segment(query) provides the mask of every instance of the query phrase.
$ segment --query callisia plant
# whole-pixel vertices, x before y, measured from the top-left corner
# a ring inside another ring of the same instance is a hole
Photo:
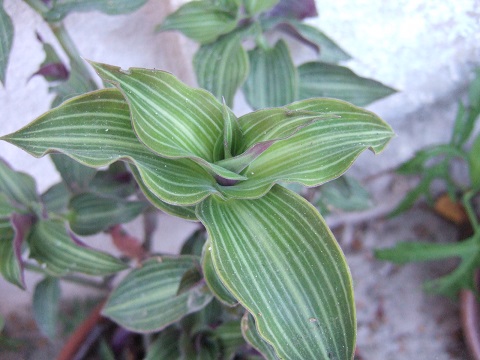
[[[248,343],[267,359],[352,359],[355,347],[356,320],[351,276],[343,254],[330,230],[317,210],[302,197],[283,186],[289,183],[316,186],[338,177],[348,169],[360,153],[367,149],[380,153],[393,135],[391,128],[375,114],[340,100],[316,98],[295,102],[282,107],[259,110],[237,118],[231,110],[207,91],[188,87],[170,74],[162,71],[133,68],[126,70],[99,63],[91,63],[100,77],[114,86],[73,98],[46,113],[22,129],[1,138],[36,156],[60,152],[87,166],[102,167],[118,161],[126,162],[143,192],[153,205],[170,214],[203,223],[209,236],[200,255],[151,256],[131,271],[111,294],[102,313],[129,330],[147,333],[165,329],[158,340],[167,343],[178,341],[177,330],[170,325],[217,302],[245,314],[242,321],[234,324]],[[41,223],[52,222],[45,213]]]

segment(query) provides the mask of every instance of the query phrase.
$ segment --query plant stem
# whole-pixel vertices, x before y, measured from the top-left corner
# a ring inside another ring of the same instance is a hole
[[[471,190],[470,190],[463,195],[462,202],[464,207],[465,207],[468,217],[473,229],[476,234],[480,233],[480,226],[475,212],[472,206],[471,201],[473,197],[476,194]]]
[[[93,288],[104,291],[108,290],[103,284],[96,281],[80,277],[73,275],[68,275],[61,277],[61,281],[62,280],[80,285]],[[39,266],[31,263],[25,263],[24,265],[26,269],[39,273],[46,275],[50,275],[46,271]]]

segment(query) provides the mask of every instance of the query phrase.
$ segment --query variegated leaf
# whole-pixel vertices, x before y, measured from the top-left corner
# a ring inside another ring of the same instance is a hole
[[[249,52],[250,72],[243,87],[246,99],[250,106],[255,109],[282,106],[294,101],[297,97],[298,89],[298,78],[297,71],[292,61],[289,51],[285,42],[280,39],[273,48],[266,49],[258,47]]]
[[[16,172],[11,168],[0,158],[0,193],[3,193],[10,201],[14,205],[26,207],[30,207],[34,203],[38,201],[38,197],[36,191],[36,187],[35,180],[28,174],[21,172]]]
[[[260,336],[256,327],[254,318],[250,313],[246,312],[242,318],[241,323],[241,328],[243,336],[248,343],[254,348],[262,354],[266,360],[279,360],[278,356],[277,356],[273,347],[268,343]]]
[[[6,71],[8,63],[10,53],[13,41],[14,30],[12,21],[9,15],[5,12],[3,4],[3,0],[0,0],[0,83],[5,84],[6,75]]]
[[[59,309],[59,304],[61,293],[59,281],[57,278],[47,277],[36,284],[33,296],[32,306],[34,318],[37,325],[41,332],[49,338],[49,339],[54,340],[57,333],[57,324]]]
[[[244,0],[245,11],[246,10],[248,14],[253,15],[254,15],[269,9],[276,5],[279,1],[280,0]]]
[[[298,69],[299,77],[299,99],[304,99],[318,97],[325,97],[336,98],[350,102],[358,106],[365,106],[374,101],[395,93],[395,90],[377,81],[359,76],[346,67],[318,62],[310,62],[301,65]]]
[[[158,31],[179,30],[188,37],[202,44],[206,44],[216,40],[220,36],[233,30],[237,24],[236,15],[226,11],[224,7],[213,4],[206,1],[192,1],[182,6],[175,12],[167,16],[162,24],[155,29]]]
[[[349,359],[353,357],[356,333],[355,310],[351,277],[342,252],[320,214],[305,200],[296,194],[280,186],[275,186],[269,193],[259,199],[224,201],[212,195],[197,206],[197,215],[209,232],[214,266],[223,283],[247,310],[254,315],[260,335],[275,348],[279,358],[310,360],[334,358]]]
[[[16,241],[16,233],[9,220],[0,218],[0,272],[4,279],[22,289],[25,287],[23,276],[23,271],[21,262],[15,248],[16,244],[18,244],[18,240]]]
[[[184,273],[195,265],[196,258],[191,256],[181,256],[176,258],[165,257],[159,258],[153,258],[143,263],[141,267],[132,271],[120,283],[110,296],[102,312],[106,316],[128,329],[138,332],[150,332],[162,329],[190,313],[200,310],[211,301],[212,295],[202,287],[196,287],[177,295],[179,285]]]

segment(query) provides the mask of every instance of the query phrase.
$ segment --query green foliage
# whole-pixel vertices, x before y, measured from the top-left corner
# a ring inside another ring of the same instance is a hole
[[[56,336],[57,330],[57,324],[59,309],[59,304],[61,292],[60,289],[59,280],[55,278],[47,277],[35,286],[33,297],[33,311],[35,320],[41,332],[49,338],[53,340]]]
[[[93,64],[100,76],[115,86],[76,97],[49,111],[22,129],[2,138],[38,157],[55,150],[91,167],[105,166],[120,160],[129,164],[141,189],[154,205],[173,214],[199,221],[206,227],[209,240],[204,246],[202,260],[194,255],[182,255],[178,257],[153,256],[128,274],[111,294],[102,312],[124,327],[139,332],[155,332],[181,320],[190,325],[180,334],[179,349],[209,358],[237,352],[240,333],[239,317],[246,308],[255,318],[259,336],[271,345],[280,358],[315,359],[321,357],[352,358],[356,335],[352,282],[343,254],[320,214],[304,199],[277,183],[294,182],[309,186],[321,184],[341,176],[363,150],[381,151],[393,135],[391,128],[374,114],[342,101],[331,99],[311,99],[248,114],[237,119],[231,110],[206,91],[190,88],[166,72],[142,69],[123,70],[105,64]],[[93,221],[102,217],[101,227],[128,220],[142,210],[144,206],[128,200],[114,193],[106,197],[96,192],[109,177],[85,172],[76,179],[69,178],[69,162],[56,166],[64,176],[64,186],[51,189],[40,198],[48,200],[48,209],[69,209],[67,213],[71,229],[79,233],[100,231]],[[52,218],[35,220],[27,240],[31,256],[46,266],[44,271],[57,276],[76,271],[88,274],[114,273],[125,268],[125,264],[108,255],[80,246],[72,241],[63,221]],[[217,314],[227,330],[226,321],[237,320],[237,329],[216,332],[202,323],[211,317],[207,314]],[[239,314],[227,316],[222,308],[213,312],[210,303],[218,304],[218,299]],[[184,253],[200,254],[199,248],[190,244],[183,249]],[[200,231],[192,241],[205,241]]]
[[[201,45],[194,58],[194,66],[199,86],[210,91],[220,100],[224,98],[228,106],[232,106],[235,92],[242,87],[247,101],[253,109],[259,109],[285,105],[293,101],[314,97],[333,97],[348,101],[361,106],[394,93],[394,90],[378,82],[360,77],[348,69],[334,64],[346,60],[351,57],[320,30],[301,21],[305,18],[317,15],[315,2],[311,0],[296,1],[290,0],[259,1],[255,0],[228,0],[222,1],[200,0],[187,3],[165,18],[164,22],[157,27],[158,31],[178,30]],[[282,39],[271,46],[268,39],[273,31],[290,36],[319,53],[319,60],[295,67],[286,43]],[[247,59],[244,48],[249,49]]]
[[[415,175],[421,177],[418,185],[407,193],[405,197],[390,215],[397,215],[413,206],[418,199],[423,196],[431,199],[431,185],[433,181],[440,180],[444,182],[447,190],[453,202],[460,198],[461,203],[467,214],[469,222],[473,230],[473,235],[457,244],[430,244],[422,242],[413,242],[399,243],[394,248],[377,250],[375,255],[378,259],[390,261],[401,264],[410,262],[439,260],[453,257],[460,258],[460,263],[453,272],[438,279],[429,282],[425,285],[428,290],[454,298],[462,288],[470,289],[478,294],[478,289],[475,282],[475,274],[480,265],[480,229],[478,216],[472,203],[472,199],[480,194],[480,164],[479,160],[480,146],[480,134],[473,135],[475,124],[480,114],[480,71],[476,70],[476,76],[469,88],[467,104],[459,103],[458,111],[454,124],[450,143],[437,145],[418,151],[413,158],[404,163],[397,169],[398,173],[410,176]],[[453,177],[452,166],[455,161],[459,161],[468,168],[470,177],[470,184],[466,186],[457,183]]]
[[[7,66],[10,53],[13,41],[13,36],[14,30],[13,26],[12,21],[9,15],[5,12],[3,4],[3,0],[0,0],[0,82],[5,86],[6,72]]]

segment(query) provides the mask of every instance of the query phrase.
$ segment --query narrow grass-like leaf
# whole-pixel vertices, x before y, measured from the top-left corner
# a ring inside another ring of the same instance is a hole
[[[224,134],[223,139],[224,153],[222,158],[225,159],[231,158],[232,156],[238,152],[238,150],[242,145],[243,139],[243,135],[239,126],[237,117],[233,113],[227,106],[224,101],[224,109],[223,113],[224,119]]]
[[[250,313],[246,312],[242,318],[241,323],[241,328],[243,336],[248,343],[254,348],[261,353],[266,360],[279,360],[279,359],[275,352],[274,348],[263,339],[259,334],[257,329],[255,325],[255,321],[253,317]]]
[[[346,52],[324,33],[319,29],[313,26],[294,20],[290,20],[287,22],[282,22],[277,25],[278,29],[292,36],[302,42],[311,47],[320,54],[320,58],[322,62],[331,63],[336,63],[351,59],[350,55]]]
[[[114,1],[108,0],[55,0],[51,9],[43,15],[46,20],[50,22],[56,22],[61,20],[71,12],[80,12],[99,11],[111,15],[126,14],[134,11],[141,7],[147,0],[118,0]]]
[[[15,250],[15,231],[10,223],[9,219],[0,219],[0,272],[4,279],[22,289],[25,287],[20,259],[17,256]]]
[[[147,147],[164,157],[173,158],[189,158],[203,166],[208,170],[227,179],[242,180],[246,178],[213,164],[215,146],[218,140],[223,134],[223,106],[212,94],[200,89],[195,89],[186,85],[167,72],[154,70],[132,68],[127,71],[123,71],[118,67],[96,63],[91,64],[103,79],[112,83],[122,91],[129,104],[133,126],[137,136]]]
[[[193,60],[193,64],[199,85],[212,93],[220,100],[224,98],[228,106],[232,108],[234,96],[239,87],[244,83],[249,71],[249,62],[247,53],[241,45],[239,35],[235,34],[229,34],[210,44],[204,45],[197,51]]]
[[[250,106],[255,109],[282,106],[294,101],[297,97],[298,93],[298,76],[297,71],[292,61],[289,51],[285,42],[280,39],[273,48],[265,49],[258,47],[249,52],[250,72],[243,87],[246,99]]]
[[[335,239],[320,215],[307,201],[291,191],[277,185],[267,194],[259,199],[224,201],[215,196],[209,197],[197,206],[197,214],[209,233],[212,248],[211,253],[215,268],[223,283],[247,310],[254,315],[260,335],[274,347],[280,358],[291,359],[313,360],[330,358],[352,359],[354,350],[356,333],[355,310],[351,277],[344,257]]]
[[[374,101],[395,93],[395,90],[377,81],[371,79],[360,77],[348,68],[332,64],[328,64],[319,62],[310,62],[302,65],[298,68],[299,78],[299,99],[304,99],[318,97],[327,97],[336,98],[350,102],[358,106],[364,106],[369,104]]]
[[[202,44],[209,43],[216,40],[220,36],[234,30],[237,23],[236,16],[220,6],[204,1],[193,1],[182,6],[175,12],[167,16],[162,24],[155,29],[159,31],[178,30],[188,37]]]
[[[129,201],[106,197],[91,193],[83,193],[73,197],[69,203],[70,213],[70,226],[73,231],[80,235],[91,235],[103,231],[116,224],[129,222],[139,215],[146,207],[146,203],[139,201]]]
[[[164,212],[171,215],[183,218],[184,219],[194,221],[199,221],[196,217],[195,210],[195,206],[177,206],[169,204],[163,201],[150,190],[144,183],[138,170],[135,166],[131,165],[130,164],[130,168],[139,187],[149,202],[154,206]]]
[[[179,345],[180,331],[175,329],[172,327],[166,329],[160,333],[160,335],[152,342],[147,351],[147,354],[144,360],[177,360],[181,359],[181,355]]]
[[[238,304],[237,300],[230,292],[221,281],[214,267],[211,254],[211,245],[208,241],[204,247],[202,267],[205,280],[210,289],[217,299],[225,305],[232,307]]]
[[[77,97],[46,113],[19,131],[1,138],[23,149],[33,155],[39,157],[49,152],[59,151],[86,165],[96,167],[108,165],[118,160],[133,162],[138,168],[141,178],[150,191],[167,203],[181,205],[189,205],[200,201],[211,193],[218,192],[214,178],[196,163],[188,159],[179,159],[173,160],[159,157],[139,142],[131,126],[129,108],[120,92],[116,89],[105,89]],[[0,176],[0,187],[2,182]]]
[[[244,0],[244,3],[245,9],[249,15],[255,15],[271,8],[276,5],[279,1],[280,0]]]
[[[14,30],[12,21],[9,15],[5,12],[3,4],[3,0],[0,0],[0,82],[5,86],[6,73],[9,57],[13,41]]]
[[[57,332],[57,324],[59,308],[59,304],[61,292],[60,287],[59,280],[51,277],[47,277],[35,285],[32,305],[34,318],[37,325],[42,333],[52,340],[55,339]]]
[[[118,286],[112,293],[103,310],[103,314],[128,329],[139,332],[150,332],[162,329],[190,313],[200,310],[212,299],[212,295],[202,289],[194,288],[177,296],[177,292],[180,281],[186,271],[195,265],[196,257],[182,256],[175,258],[164,257],[151,259],[143,263],[141,267],[132,271]]]
[[[105,275],[112,274],[127,268],[126,264],[114,257],[108,254],[82,246],[76,245],[68,234],[63,222],[55,220],[43,220],[38,222],[33,226],[28,238],[28,242],[30,246],[30,256],[45,266],[45,270],[49,273],[56,276],[60,276],[75,272],[79,272],[91,275]]]
[[[17,172],[12,169],[0,158],[0,193],[4,193],[13,203],[15,205],[22,205],[28,207],[39,200],[36,191],[36,187],[35,180],[30,176],[22,172]]]
[[[68,186],[73,192],[77,192],[82,190],[86,188],[95,175],[97,171],[93,168],[85,166],[63,154],[51,154],[51,158],[57,170],[60,174],[62,178]]]

